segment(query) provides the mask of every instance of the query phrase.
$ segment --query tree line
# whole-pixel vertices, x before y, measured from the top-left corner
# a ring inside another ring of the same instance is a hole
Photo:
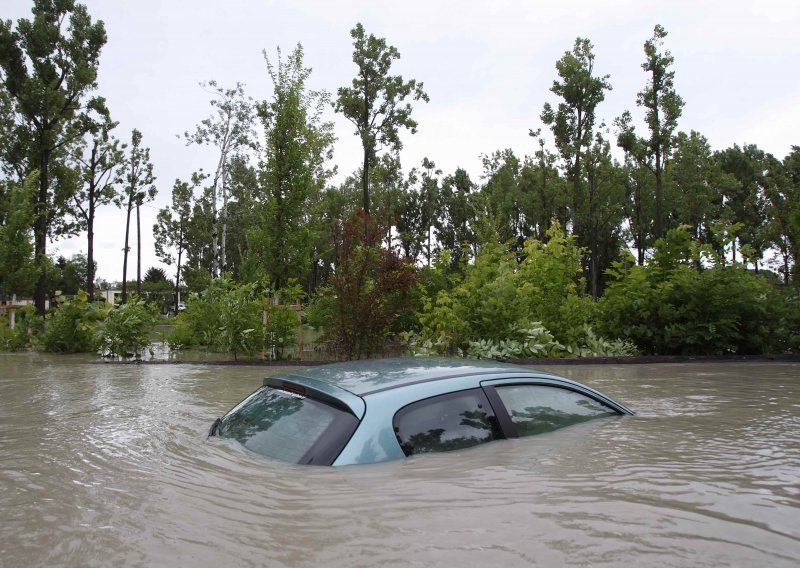
[[[274,292],[299,287],[310,300],[335,288],[352,262],[353,226],[365,228],[360,246],[374,246],[422,270],[422,280],[443,270],[456,281],[485,252],[502,243],[519,262],[525,262],[532,240],[547,244],[556,226],[574,241],[578,253],[580,293],[597,300],[615,277],[615,265],[633,254],[632,263],[644,267],[674,230],[684,231],[721,264],[774,273],[782,286],[798,284],[797,254],[800,243],[800,146],[777,158],[752,143],[714,151],[702,133],[677,129],[685,102],[675,89],[674,59],[665,45],[668,32],[658,24],[643,45],[643,89],[630,100],[635,109],[605,123],[599,112],[612,79],[597,72],[592,42],[579,37],[555,64],[555,78],[537,124],[530,130],[532,154],[521,156],[506,148],[482,155],[482,171],[476,180],[463,168],[444,173],[428,156],[410,168],[401,164],[402,138],[417,131],[413,105],[429,102],[423,83],[394,74],[391,66],[400,56],[398,49],[357,25],[352,29],[354,78],[334,94],[311,89],[302,45],[263,59],[274,90],[267,100],[252,100],[241,83],[227,88],[212,81],[202,84],[211,94],[209,114],[182,135],[187,145],[208,145],[216,151],[214,163],[173,182],[169,204],[159,211],[154,229],[157,257],[175,269],[173,285],[200,292],[222,276],[239,283],[259,282]],[[127,294],[128,254],[132,219],[141,235],[139,208],[156,195],[151,156],[138,129],[123,141],[114,137],[115,124],[97,83],[98,58],[107,39],[102,21],[93,22],[84,6],[68,0],[54,3],[34,0],[33,19],[0,22],[0,167],[0,290],[32,291],[41,314],[54,261],[47,256],[47,241],[87,231],[87,293],[94,295],[93,226],[97,209],[113,203],[127,211],[123,259],[123,303]],[[333,110],[350,120],[364,152],[361,168],[335,185]],[[696,255],[691,260],[698,273],[708,267],[707,257]]]

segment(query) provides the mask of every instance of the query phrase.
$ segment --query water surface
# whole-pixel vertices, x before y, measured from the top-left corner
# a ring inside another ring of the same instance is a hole
[[[276,368],[181,365],[98,365],[85,357],[0,353],[0,564],[4,566],[226,566],[443,566],[484,564],[514,566],[797,566],[800,561],[800,363],[734,363],[557,366],[549,370],[586,383],[639,411],[638,416],[597,420],[532,438],[498,442],[463,451],[366,466],[315,468],[277,463],[245,451],[228,440],[205,440],[210,422],[262,383]]]

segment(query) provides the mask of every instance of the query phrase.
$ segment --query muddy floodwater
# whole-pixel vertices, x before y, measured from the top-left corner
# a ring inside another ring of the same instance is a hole
[[[222,439],[206,440],[209,424],[279,368],[187,365],[117,365],[92,363],[88,358],[26,354],[0,354],[0,566],[577,566],[800,566],[800,363],[730,363],[556,366],[548,369],[588,384],[639,411],[636,417],[601,419],[535,437],[498,442],[447,454],[425,455],[383,464],[337,468],[300,467],[270,461]]]

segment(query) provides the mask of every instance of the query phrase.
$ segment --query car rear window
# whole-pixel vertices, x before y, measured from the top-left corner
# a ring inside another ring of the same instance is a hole
[[[292,463],[330,465],[354,431],[359,421],[352,414],[304,395],[264,386],[232,409],[222,420],[219,427],[219,436],[237,440],[250,450],[269,457]]]

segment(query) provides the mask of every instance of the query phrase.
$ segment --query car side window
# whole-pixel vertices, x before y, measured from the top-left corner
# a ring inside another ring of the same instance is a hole
[[[422,453],[447,451],[461,449],[487,442],[502,437],[493,411],[482,389],[472,389],[430,398],[409,405],[399,410],[394,416],[393,425],[397,439],[406,456]]]
[[[577,392],[563,388],[541,385],[508,385],[496,387],[496,391],[518,431],[518,436],[526,436],[547,432],[602,416],[615,415],[619,413],[604,404]]]

